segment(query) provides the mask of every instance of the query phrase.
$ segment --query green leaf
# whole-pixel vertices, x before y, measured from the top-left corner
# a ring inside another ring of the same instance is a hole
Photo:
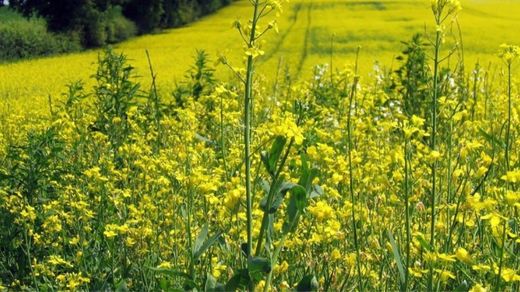
[[[317,185],[314,185],[311,192],[310,193],[309,199],[312,199],[323,195],[324,193],[324,192],[321,186]]]
[[[250,281],[250,277],[248,272],[247,269],[240,269],[232,276],[226,284],[225,287],[225,291],[235,291],[241,289],[245,289]]]
[[[291,189],[292,198],[294,198],[296,204],[297,210],[303,213],[307,205],[307,192],[301,187],[293,187],[295,188]]]
[[[217,281],[212,275],[208,273],[207,275],[206,282],[204,287],[204,291],[207,292],[221,292],[225,291],[225,288],[223,284],[217,282]]]
[[[286,220],[283,227],[284,232],[293,232],[296,228],[298,221],[299,214],[303,213],[303,212],[307,205],[307,193],[305,189],[299,185],[295,185],[291,190],[291,197],[288,204],[287,209],[287,215]]]
[[[257,274],[266,274],[270,272],[272,268],[271,265],[270,260],[267,259],[262,257],[250,257],[248,260],[248,267],[249,273],[251,276]]]
[[[283,202],[285,196],[287,192],[298,185],[293,183],[285,181],[281,177],[279,181],[283,181],[284,182],[280,183],[282,184],[278,183],[276,187],[277,190],[273,197],[273,200],[270,207],[269,212],[271,214],[275,213]],[[266,211],[267,205],[268,193],[267,194],[260,202],[260,207],[265,213]]]
[[[432,249],[429,243],[425,240],[423,236],[417,236],[415,237],[419,242],[419,243],[423,249],[424,248],[427,251],[431,251]]]
[[[270,272],[272,268],[270,260],[267,259],[262,257],[249,257],[248,262],[248,267],[249,277],[255,281],[258,281],[265,277],[264,276]]]
[[[283,136],[278,136],[273,143],[269,154],[269,165],[273,171],[274,173],[278,161],[282,152],[286,142],[286,138],[282,137]]]
[[[194,256],[194,260],[198,259],[206,250],[210,248],[213,244],[219,240],[222,234],[222,232],[218,232],[218,233],[207,239],[198,250],[194,253],[193,258]]]
[[[306,154],[302,154],[301,157],[301,169],[300,178],[298,184],[304,187],[307,192],[311,194],[312,188],[312,183],[315,178],[319,175],[319,170],[315,168],[309,168],[309,165]]]
[[[389,230],[387,230],[387,235],[390,241],[395,261],[396,261],[400,277],[400,280],[402,284],[405,282],[405,273],[402,260],[400,255],[399,250],[395,242],[392,232]]]
[[[479,128],[479,131],[482,136],[489,142],[492,144],[494,144],[498,145],[502,148],[505,149],[506,143],[499,138],[498,136],[492,135],[488,133],[484,130],[481,128]]]
[[[115,291],[118,292],[124,292],[129,291],[127,287],[126,281],[125,280],[121,280],[116,286],[116,287]]]
[[[191,291],[196,288],[196,283],[191,279],[186,279],[183,284],[183,287],[184,291]]]
[[[260,181],[260,185],[262,189],[266,195],[267,196],[269,194],[270,190],[270,185],[268,181],[264,179],[261,179]]]
[[[298,183],[303,186],[304,186],[308,179],[310,173],[309,168],[307,157],[305,154],[301,154],[301,167],[300,172],[301,170],[300,177],[300,178]]]
[[[464,280],[458,284],[453,290],[455,292],[464,292],[469,291],[470,288],[466,280]]]
[[[284,194],[286,193],[295,187],[296,187],[299,185],[291,182],[284,181],[281,185],[280,188],[279,192]]]
[[[201,230],[198,236],[192,249],[192,253],[193,255],[199,251],[202,246],[208,235],[208,227],[207,223],[206,223]]]
[[[159,281],[159,285],[162,290],[165,291],[169,291],[170,287],[170,285],[169,281],[165,278],[161,278]]]
[[[319,288],[319,284],[315,276],[313,275],[305,275],[302,279],[298,284],[296,288],[296,291],[318,291]]]
[[[271,186],[266,180],[262,180],[261,183],[262,188],[265,192],[265,196],[261,199],[260,203],[260,207],[264,212],[275,213],[278,207],[273,208],[273,203],[269,209],[270,209],[268,212],[267,207],[269,195],[271,191]],[[274,188],[275,192],[273,195],[273,201],[279,200],[278,199],[279,191],[280,185],[283,180],[282,178],[279,178],[275,184],[273,190]]]
[[[271,176],[274,176],[276,171],[276,167],[286,142],[286,138],[285,138],[281,136],[277,136],[274,141],[269,152],[270,153],[265,153],[265,152],[261,154],[261,158],[263,162],[266,169]]]

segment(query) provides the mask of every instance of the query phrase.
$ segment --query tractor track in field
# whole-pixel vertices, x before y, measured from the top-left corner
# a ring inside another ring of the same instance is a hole
[[[307,6],[307,24],[306,22],[304,41],[301,54],[300,59],[298,63],[295,76],[299,78],[305,61],[308,55],[309,48],[309,44],[310,32],[312,20],[312,14],[313,2],[311,1]]]
[[[294,13],[292,17],[292,21],[288,28],[284,32],[278,40],[275,45],[274,48],[264,55],[259,61],[260,64],[264,63],[271,59],[280,49],[285,41],[287,37],[292,31],[298,19],[299,12],[300,12],[302,7],[302,3],[297,3],[294,8]]]

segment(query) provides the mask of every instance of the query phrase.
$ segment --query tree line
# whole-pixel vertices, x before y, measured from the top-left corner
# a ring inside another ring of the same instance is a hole
[[[139,33],[148,33],[159,29],[180,26],[195,20],[201,16],[212,12],[234,0],[9,0],[8,5],[28,16],[35,15],[45,18],[49,29],[54,32],[65,33],[80,39],[84,47],[94,47],[117,42]]]

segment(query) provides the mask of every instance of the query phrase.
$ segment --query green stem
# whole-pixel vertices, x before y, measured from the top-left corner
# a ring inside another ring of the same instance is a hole
[[[512,65],[510,61],[508,64],[508,116],[506,134],[505,156],[506,166],[506,171],[509,171],[510,167],[509,150],[510,152],[510,140],[511,122],[512,102],[511,95],[512,97],[511,71],[511,67]]]
[[[506,237],[506,232],[507,220],[504,220],[504,222],[502,232],[502,245],[500,251],[499,268],[498,272],[496,276],[496,288],[495,286],[496,291],[500,291],[500,288],[501,280],[500,280],[502,272],[503,266],[504,252]]]
[[[436,151],[437,116],[438,90],[439,58],[441,42],[441,32],[437,29],[435,42],[434,63],[433,89],[432,110],[432,124],[431,143],[430,147],[432,151]],[[431,166],[432,174],[432,186],[430,199],[431,207],[430,237],[430,245],[433,252],[435,249],[435,222],[436,200],[436,178],[437,162],[433,161]],[[433,264],[430,264],[429,275],[428,290],[431,291],[433,290]],[[440,24],[437,20],[438,27]]]
[[[191,225],[193,202],[193,194],[191,189],[187,189],[187,201],[186,208],[187,220],[186,227],[188,243],[188,250],[190,262],[189,263],[189,271],[191,279],[194,279],[195,275],[194,261],[193,254],[193,249],[192,234]],[[187,158],[185,168],[186,174],[190,175],[190,162]]]
[[[404,156],[405,160],[405,171],[404,186],[405,202],[406,238],[406,261],[405,278],[403,290],[407,291],[408,288],[409,274],[410,253],[411,237],[410,221],[409,206],[409,165],[408,144],[408,140],[405,138]]]
[[[26,244],[26,254],[28,261],[29,268],[31,276],[32,282],[33,280],[34,289],[39,292],[39,288],[37,282],[32,265],[31,246],[31,242],[28,235],[27,227],[25,227],[24,230],[24,240]]]
[[[292,232],[288,231],[284,233],[283,233],[282,237],[275,250],[271,259],[271,266],[274,268],[276,266],[279,255],[287,237],[287,236]],[[268,292],[271,285],[273,272],[273,268],[272,270],[268,273],[263,292]],[[300,211],[297,211],[295,216],[288,229],[289,230],[293,230],[294,226],[298,220],[300,215]]]
[[[253,56],[248,56],[247,61],[247,72],[245,84],[244,111],[244,142],[245,146],[244,152],[245,168],[246,202],[247,224],[247,249],[248,257],[250,256],[252,249],[252,204],[251,175],[251,160],[250,156],[251,130],[251,119],[252,97],[252,85],[254,65]],[[249,48],[253,47],[256,33],[256,26],[259,2],[258,0],[254,2],[254,9],[251,32],[248,46]]]
[[[357,267],[359,291],[363,291],[361,270],[360,259],[360,251],[358,242],[357,227],[355,215],[356,199],[354,193],[354,185],[352,159],[352,150],[353,146],[352,139],[352,127],[351,123],[352,117],[352,111],[353,101],[355,97],[356,93],[357,86],[359,79],[357,75],[357,61],[359,57],[359,52],[360,48],[358,46],[356,61],[356,65],[354,81],[351,90],[349,100],[349,105],[347,119],[347,128],[348,150],[349,177],[349,191],[352,205],[351,209],[354,244],[356,252],[356,267]]]

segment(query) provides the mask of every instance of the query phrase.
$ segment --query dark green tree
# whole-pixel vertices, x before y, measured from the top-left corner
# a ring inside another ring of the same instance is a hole
[[[163,4],[166,1],[162,0],[130,0],[128,4],[124,6],[124,14],[129,18],[133,20],[138,26],[141,32],[150,32],[158,28],[160,28],[162,19],[165,12]]]

